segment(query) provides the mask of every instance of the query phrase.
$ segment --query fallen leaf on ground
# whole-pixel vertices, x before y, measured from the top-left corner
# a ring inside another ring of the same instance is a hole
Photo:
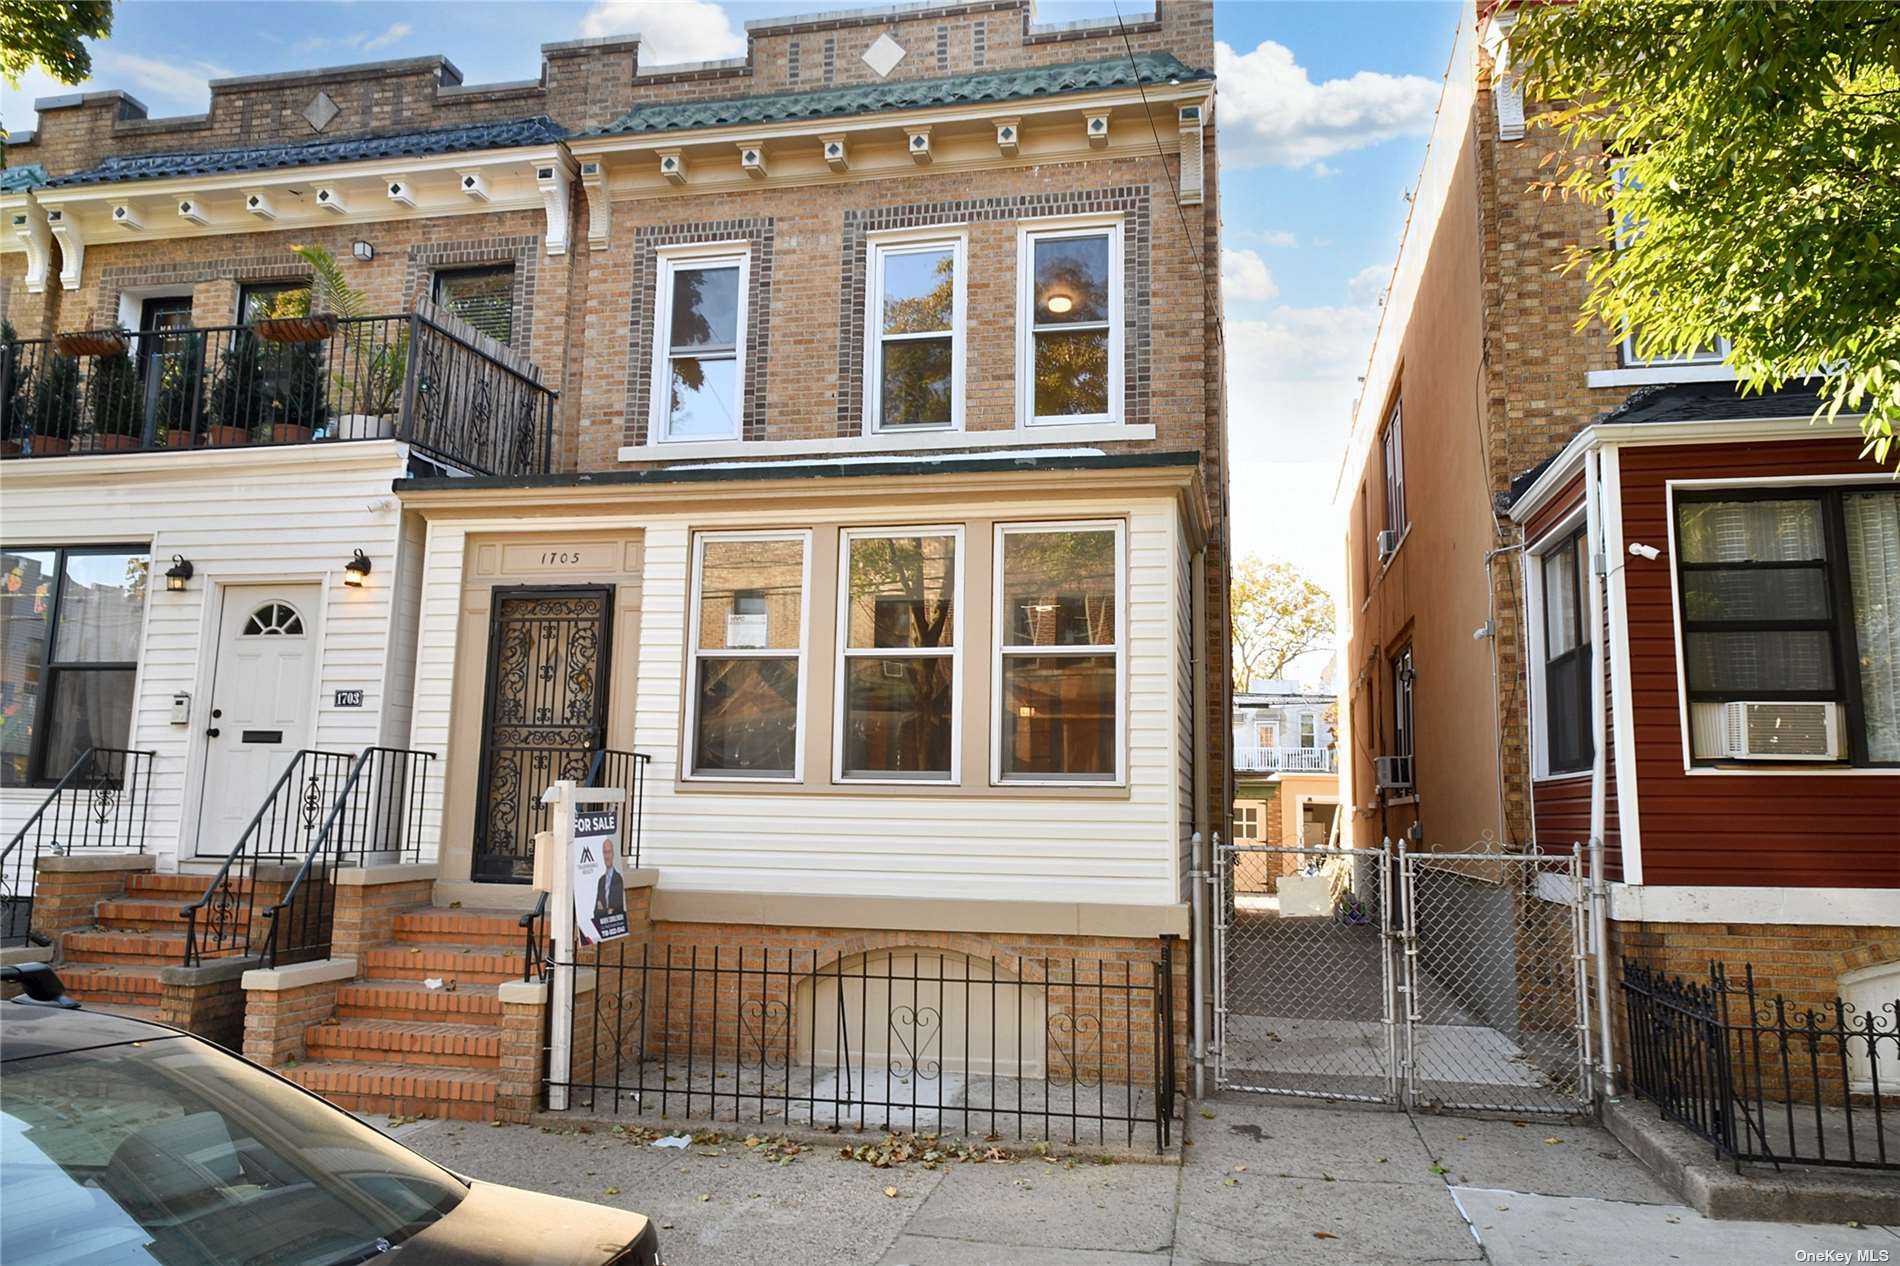
[[[1323,1231],[1316,1231],[1312,1233],[1314,1238],[1319,1239],[1336,1239],[1339,1237],[1332,1233]]]
[[[889,1198],[895,1198],[898,1194],[898,1188],[894,1186],[886,1186],[884,1189],[884,1195]]]

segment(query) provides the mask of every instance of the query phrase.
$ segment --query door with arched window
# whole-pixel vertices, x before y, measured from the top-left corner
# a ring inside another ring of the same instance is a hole
[[[218,652],[202,734],[205,754],[203,788],[196,853],[200,856],[228,855],[264,799],[299,750],[310,745],[316,661],[316,613],[321,591],[317,584],[224,587]]]

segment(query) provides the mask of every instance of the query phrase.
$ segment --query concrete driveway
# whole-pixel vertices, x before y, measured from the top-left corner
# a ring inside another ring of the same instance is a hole
[[[679,1152],[600,1127],[587,1134],[427,1120],[391,1131],[413,1148],[465,1174],[645,1212],[660,1221],[668,1266],[1233,1266],[1240,1263],[1327,1262],[1355,1264],[1486,1261],[1504,1264],[1746,1263],[1795,1261],[1797,1252],[1883,1250],[1900,1262],[1900,1233],[1888,1229],[1708,1221],[1683,1206],[1605,1131],[1592,1127],[1445,1118],[1231,1097],[1192,1106],[1182,1162],[1042,1157],[1014,1149],[1011,1161],[875,1167],[836,1155],[844,1139],[814,1145],[786,1163],[765,1147],[746,1148],[741,1134]]]

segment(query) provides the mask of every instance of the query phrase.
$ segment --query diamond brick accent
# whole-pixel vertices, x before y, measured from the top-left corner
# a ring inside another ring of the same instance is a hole
[[[862,60],[881,78],[887,77],[906,56],[906,50],[887,32],[880,35],[862,55]]]
[[[302,112],[304,118],[316,132],[323,132],[342,111],[338,104],[325,92],[320,90]]]

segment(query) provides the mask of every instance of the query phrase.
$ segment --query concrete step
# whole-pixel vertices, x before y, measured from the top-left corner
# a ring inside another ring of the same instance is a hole
[[[294,1065],[278,1070],[289,1079],[350,1111],[484,1120],[493,1118],[499,1082],[499,1072],[435,1068],[405,1064],[322,1060]]]
[[[306,1032],[306,1046],[313,1060],[394,1063],[435,1068],[460,1068],[495,1071],[499,1065],[501,1037],[499,1027],[472,1024],[436,1023],[384,1020],[352,1019],[311,1026]]]
[[[365,952],[361,966],[365,975],[384,979],[419,980],[430,977],[455,980],[459,984],[494,983],[523,977],[525,955],[520,949],[508,950],[497,946],[400,943],[376,947]]]
[[[356,979],[338,988],[336,1018],[434,1023],[452,1023],[497,1026],[502,1012],[496,984],[460,984],[456,990],[429,990],[418,981],[383,979]]]
[[[521,949],[525,935],[518,924],[520,912],[429,907],[398,912],[394,922],[394,933],[397,943],[423,944],[485,945]]]
[[[97,932],[69,932],[63,939],[63,960],[68,963],[96,963],[112,965],[141,965],[164,966],[182,964],[184,959],[185,932],[181,930],[165,933],[112,930]]]
[[[163,991],[157,966],[62,963],[55,970],[70,995],[87,1007],[128,1005],[156,1007]]]

